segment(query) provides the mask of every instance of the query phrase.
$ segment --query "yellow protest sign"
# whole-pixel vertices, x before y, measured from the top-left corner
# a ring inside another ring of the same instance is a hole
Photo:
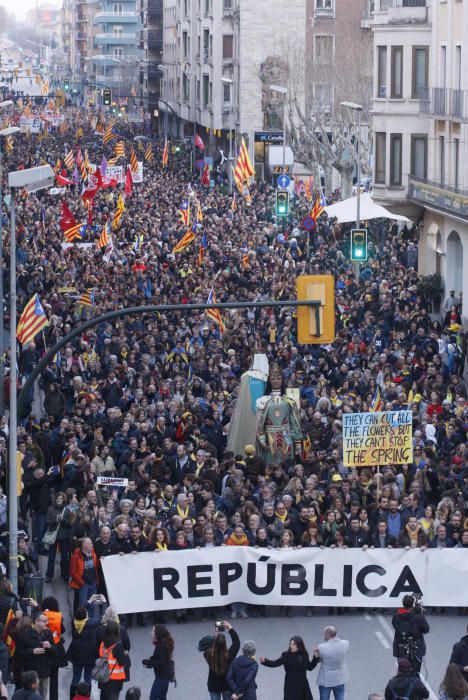
[[[343,463],[345,467],[367,467],[409,463],[413,461],[412,440],[412,411],[387,411],[385,412],[349,413],[343,415]]]

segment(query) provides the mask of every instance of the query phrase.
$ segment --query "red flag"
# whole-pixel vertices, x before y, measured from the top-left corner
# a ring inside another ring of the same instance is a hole
[[[62,203],[62,215],[60,221],[60,226],[63,232],[67,231],[72,227],[78,225],[66,202],[64,200]]]
[[[210,179],[209,166],[210,165],[206,164],[203,169],[201,181],[201,184],[205,186],[210,186]]]
[[[102,177],[98,167],[95,172],[88,175],[88,183],[86,188],[83,192],[81,196],[84,201],[93,200],[99,190],[103,188]]]
[[[56,175],[56,184],[59,186],[73,185],[74,184],[73,180],[70,179],[61,175]]]
[[[204,150],[204,143],[200,136],[197,133],[195,136],[195,146],[201,150]]]
[[[132,191],[133,179],[130,166],[127,166],[126,176],[125,181],[125,193],[128,197],[132,195]]]

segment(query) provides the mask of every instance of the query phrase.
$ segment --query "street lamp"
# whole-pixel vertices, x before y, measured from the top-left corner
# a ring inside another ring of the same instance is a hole
[[[2,155],[3,157],[2,146],[2,140],[20,131],[19,127],[8,127],[0,131],[0,415],[4,415],[4,371],[5,367],[4,358],[4,303],[3,280],[3,218],[2,205],[3,199],[2,188],[3,166]],[[12,101],[8,100],[0,103],[0,109],[13,105]]]
[[[167,75],[169,71],[167,66],[163,64],[158,64],[158,70],[166,75],[163,80],[164,90],[163,89],[164,95],[164,99],[166,99],[166,87]],[[164,110],[164,137],[167,141],[168,127],[168,118],[167,105],[165,105]],[[158,105],[159,108],[159,102]]]
[[[196,138],[196,72],[191,70],[186,70],[185,75],[189,77],[193,77],[193,98],[192,102],[193,106],[193,131],[192,154],[192,172],[195,167],[196,151],[196,146],[195,142]]]
[[[233,186],[233,174],[232,170],[233,152],[233,133],[234,129],[233,120],[233,80],[226,77],[222,77],[221,82],[226,85],[230,85],[230,116],[229,139],[229,166],[228,170],[229,186],[230,192],[232,192]],[[224,101],[224,95],[223,98]]]
[[[363,110],[363,106],[357,103],[343,101],[340,105],[358,113],[358,122],[357,145],[357,190],[356,213],[356,228],[360,229],[360,191],[361,169],[360,144],[361,140],[361,114]]]
[[[9,535],[9,574],[14,593],[18,592],[18,576],[17,565],[18,545],[17,541],[18,533],[18,492],[16,460],[17,456],[17,366],[16,360],[17,350],[16,327],[17,329],[16,298],[16,226],[15,193],[17,189],[24,189],[28,192],[33,192],[50,187],[54,184],[55,174],[50,165],[46,165],[8,173],[8,184],[11,190],[10,209],[11,238],[10,243],[10,403],[9,428],[8,505]]]
[[[282,174],[285,175],[285,165],[286,143],[286,109],[287,95],[288,91],[286,87],[282,86],[274,85],[270,85],[270,91],[282,94],[284,95],[283,106],[283,167]]]

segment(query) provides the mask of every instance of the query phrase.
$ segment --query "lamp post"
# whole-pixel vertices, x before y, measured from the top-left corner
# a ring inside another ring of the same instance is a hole
[[[18,479],[16,462],[17,458],[17,347],[16,330],[17,326],[16,299],[16,221],[15,194],[17,189],[26,189],[29,193],[53,186],[55,175],[51,167],[47,165],[8,173],[8,183],[11,191],[10,210],[11,239],[10,244],[10,403],[9,426],[8,492],[9,548],[9,575],[14,593],[18,592],[18,578],[17,565],[18,545],[17,541],[18,529]]]
[[[164,95],[164,99],[167,99],[166,92],[166,84],[168,69],[164,64],[158,64],[158,70],[162,72],[165,76],[163,80],[164,90],[163,89]],[[164,136],[166,142],[168,133],[168,116],[167,107],[165,104],[164,113]],[[159,101],[158,106],[159,108]]]
[[[221,77],[221,82],[226,85],[230,85],[230,115],[229,138],[229,165],[228,169],[229,187],[230,192],[232,192],[233,186],[233,174],[232,170],[233,154],[233,133],[234,129],[233,120],[233,80],[229,78]]]
[[[4,371],[5,367],[4,360],[4,301],[3,278],[3,212],[2,208],[3,204],[2,181],[3,177],[2,142],[3,139],[20,131],[19,127],[8,127],[0,131],[0,415],[4,414]],[[13,101],[0,102],[0,109],[13,105]]]
[[[287,95],[288,91],[286,87],[282,86],[274,85],[270,85],[270,91],[278,93],[283,94],[284,98],[283,99],[283,157],[282,174],[285,175],[285,168],[286,146],[286,111]]]
[[[192,172],[195,167],[196,155],[196,146],[195,142],[196,136],[196,72],[192,70],[186,70],[184,74],[188,77],[193,78],[193,89],[192,108],[193,112],[192,116],[193,126],[192,154]]]
[[[361,166],[361,151],[360,147],[361,133],[361,115],[363,108],[361,104],[346,101],[342,101],[340,105],[358,113],[357,154],[357,169],[356,214],[356,228],[360,229],[360,194]],[[354,263],[353,265],[356,282],[359,282],[359,263]]]

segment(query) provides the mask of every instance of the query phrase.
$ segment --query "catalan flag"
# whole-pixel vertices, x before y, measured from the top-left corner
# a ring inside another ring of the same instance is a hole
[[[196,228],[196,224],[195,222],[191,229],[186,232],[174,247],[172,251],[173,253],[177,253],[181,252],[186,248],[194,241],[195,237]]]
[[[60,124],[59,131],[61,135],[63,135],[67,132],[68,128],[68,126],[65,120]]]
[[[49,85],[48,81],[43,81],[41,85],[41,96],[47,96],[49,91]]]
[[[120,142],[117,142],[114,148],[114,153],[116,157],[125,157],[126,153],[125,152],[125,146],[123,141],[118,141]]]
[[[73,152],[71,149],[65,156],[64,161],[65,167],[69,170],[73,170],[75,161]]]
[[[11,635],[9,634],[10,630],[10,625],[14,619],[16,623],[16,617],[14,612],[12,608],[10,608],[7,615],[5,623],[5,635],[4,637],[5,643],[9,650],[9,655],[10,657],[14,656],[16,645],[15,641]]]
[[[199,201],[197,204],[197,220],[199,223],[203,222],[203,215],[200,203]]]
[[[153,149],[151,144],[149,144],[145,152],[145,160],[149,162],[153,162],[154,158],[154,154]]]
[[[206,309],[206,315],[216,322],[222,334],[225,330],[225,326],[219,309],[214,308],[214,309]],[[215,295],[213,288],[211,289],[208,296],[207,303],[208,305],[216,304],[216,300]]]
[[[197,261],[197,266],[200,267],[202,266],[205,253],[207,246],[207,241],[206,232],[204,232],[200,243],[199,251]]]
[[[169,152],[167,139],[166,137],[164,147],[162,155],[162,166],[165,167],[168,165],[169,156]]]
[[[85,224],[79,223],[72,226],[68,229],[64,231],[64,237],[67,242],[71,243],[75,240],[81,240],[82,238],[83,231]]]
[[[237,186],[247,183],[254,175],[254,171],[244,139],[242,139],[238,158],[234,170],[234,176]]]
[[[84,160],[82,160],[79,167],[80,169],[80,177],[82,181],[85,181],[87,177],[87,171],[86,166]]]
[[[237,211],[238,207],[237,198],[236,194],[234,191],[231,205],[231,209],[233,212]]]
[[[138,172],[138,162],[136,154],[134,149],[132,145],[130,156],[130,166],[132,174],[134,174]]]
[[[317,220],[323,212],[325,207],[321,204],[321,198],[319,194],[316,199],[314,205],[310,214],[311,218],[316,222]]]
[[[107,221],[104,226],[97,242],[97,245],[98,249],[102,249],[107,247],[109,243],[109,233]]]
[[[5,150],[7,154],[13,153],[12,152],[14,148],[14,143],[13,136],[11,135],[6,137],[5,142]]]
[[[17,337],[20,343],[23,345],[30,343],[41,330],[48,325],[48,320],[41,304],[37,292],[26,305],[19,319],[17,329]]]
[[[379,387],[377,387],[369,409],[370,412],[377,412],[381,411],[382,407],[382,400]]]
[[[186,227],[190,226],[190,204],[188,200],[185,200],[179,207],[177,212],[181,219],[182,224]]]
[[[95,301],[94,296],[94,289],[89,289],[80,295],[80,296],[77,300],[77,304],[82,306],[86,306],[90,307],[94,306]]]
[[[95,130],[94,128],[95,133],[102,135],[105,133],[105,127],[100,117],[98,117],[95,126]]]
[[[112,228],[115,230],[118,226],[120,222],[122,216],[125,211],[125,205],[124,200],[122,194],[119,194],[117,205],[112,224]]]
[[[188,389],[191,390],[193,386],[193,371],[192,366],[193,365],[189,364],[189,368],[188,372],[187,383]]]
[[[87,171],[89,172],[90,168],[90,163],[88,151],[89,150],[85,149],[84,156],[84,164],[85,166]]]
[[[242,254],[242,265],[244,269],[248,268],[250,262],[249,255],[248,251]]]
[[[103,135],[103,143],[106,144],[109,142],[114,138],[115,138],[115,134],[113,132],[113,125],[110,125],[106,130]]]

